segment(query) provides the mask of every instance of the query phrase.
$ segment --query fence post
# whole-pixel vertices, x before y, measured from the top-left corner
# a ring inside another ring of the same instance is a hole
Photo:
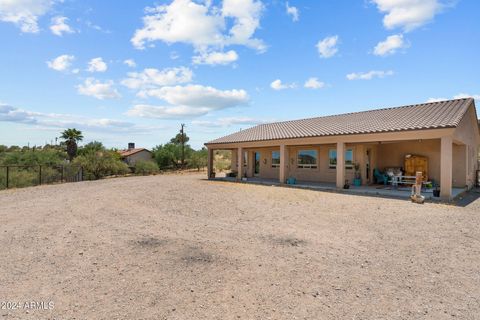
[[[6,166],[6,189],[10,188],[9,187],[9,166]]]
[[[64,165],[60,166],[62,167],[61,176],[61,183],[63,183],[64,177]]]
[[[42,183],[42,167],[40,164],[39,169],[39,185],[43,184]]]

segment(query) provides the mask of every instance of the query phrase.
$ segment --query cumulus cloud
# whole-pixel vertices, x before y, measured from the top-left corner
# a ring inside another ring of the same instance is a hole
[[[178,67],[174,68],[168,68],[160,70],[153,68],[149,68],[145,69],[141,72],[132,72],[128,73],[128,78],[124,79],[121,83],[125,86],[131,89],[151,89],[163,86],[169,86],[183,83],[187,83],[191,81],[193,77],[193,72],[189,68],[183,67]]]
[[[379,56],[383,56],[390,55],[396,53],[396,51],[400,49],[407,48],[409,44],[405,42],[402,34],[398,34],[396,35],[392,35],[387,37],[386,40],[380,42],[375,46],[374,50],[374,54]]]
[[[119,98],[122,96],[118,92],[113,86],[114,85],[113,81],[102,82],[93,78],[87,78],[84,83],[77,86],[77,91],[79,94],[94,97],[101,100],[108,99],[112,99]]]
[[[319,79],[315,77],[311,77],[304,83],[304,87],[306,88],[313,89],[321,89],[321,88],[325,87],[325,83],[318,80]]]
[[[199,85],[188,85],[184,86],[168,86],[155,89],[145,90],[144,95],[160,99],[168,103],[167,105],[154,105],[140,104],[136,105],[126,113],[127,115],[151,118],[167,118],[196,117],[217,110],[234,107],[248,103],[249,98],[246,90],[220,90],[212,87]]]
[[[448,100],[448,98],[430,98],[425,102],[429,103],[438,102]]]
[[[296,87],[296,85],[295,83],[287,84],[281,83],[283,82],[279,79],[275,79],[270,85],[271,88],[278,91],[278,90],[291,89]]]
[[[290,3],[286,2],[286,13],[291,16],[293,21],[295,22],[299,20],[299,12],[298,8],[293,6],[289,6],[289,4]]]
[[[105,63],[101,57],[91,59],[88,63],[88,66],[87,71],[92,72],[105,72],[108,68],[107,64]]]
[[[362,73],[350,73],[345,77],[349,80],[370,80],[374,78],[383,78],[387,76],[390,76],[394,74],[394,72],[390,70],[388,71],[377,71],[373,70],[368,72]]]
[[[195,64],[222,65],[226,65],[238,60],[238,54],[233,50],[226,52],[203,52],[196,56],[192,57],[192,62]]]
[[[20,28],[21,31],[25,33],[35,33],[39,32],[38,19],[49,11],[54,4],[54,0],[0,0],[0,21],[13,23]]]
[[[325,58],[329,58],[334,56],[338,51],[338,47],[337,47],[339,40],[339,39],[338,35],[333,36],[327,37],[322,40],[319,41],[316,46],[320,57]]]
[[[132,68],[136,67],[136,62],[132,59],[127,59],[123,61],[124,64]]]
[[[444,5],[438,0],[371,0],[376,4],[379,11],[385,14],[383,21],[383,23],[386,29],[402,28],[407,32],[415,29],[433,20],[436,14],[437,14],[443,9]]]
[[[68,71],[71,66],[73,61],[76,58],[72,55],[70,55],[64,54],[50,61],[46,62],[48,67],[54,70],[59,71]]]
[[[261,120],[256,118],[246,117],[223,117],[225,118],[220,118],[216,120],[192,120],[192,124],[205,127],[229,127],[235,125],[246,125],[251,126],[271,122],[269,121]]]
[[[210,48],[221,48],[227,45],[243,45],[254,48],[262,53],[266,48],[262,40],[253,37],[255,31],[259,28],[261,15],[264,7],[260,0],[224,0],[221,7],[212,6],[211,1],[206,1],[199,3],[189,0],[174,0],[169,4],[146,9],[146,14],[143,18],[143,27],[136,30],[131,42],[136,48],[143,49],[147,43],[158,41],[169,43],[175,43],[179,42],[193,45],[196,51],[202,52]]]
[[[455,99],[472,98],[476,100],[480,100],[480,94],[473,94],[473,95],[466,93],[460,93],[456,95],[455,94],[454,99]]]
[[[68,18],[63,16],[57,16],[53,18],[52,18],[51,22],[50,29],[52,33],[58,36],[62,36],[65,33],[74,33],[74,30],[67,24]]]

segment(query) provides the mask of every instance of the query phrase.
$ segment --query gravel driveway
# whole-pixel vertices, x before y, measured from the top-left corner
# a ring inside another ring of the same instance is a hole
[[[358,319],[480,319],[480,199],[464,207],[428,203],[421,206],[405,201],[266,186],[204,181],[204,175],[186,174],[121,178],[2,191],[0,214],[0,318],[13,319]]]

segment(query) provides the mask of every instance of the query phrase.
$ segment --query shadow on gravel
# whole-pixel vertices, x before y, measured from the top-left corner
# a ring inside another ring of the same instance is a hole
[[[472,203],[473,202],[477,201],[480,197],[480,188],[474,188],[466,192],[458,198],[456,199],[454,203],[456,206],[465,207]]]
[[[295,237],[285,236],[279,237],[271,236],[267,238],[269,242],[270,242],[277,246],[292,247],[296,247],[305,246],[307,243],[307,241]]]

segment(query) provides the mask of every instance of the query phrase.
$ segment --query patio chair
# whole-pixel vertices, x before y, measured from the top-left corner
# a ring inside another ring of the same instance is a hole
[[[374,170],[374,176],[377,183],[384,183],[382,184],[387,185],[388,181],[388,175],[385,174],[381,172],[376,168]]]

